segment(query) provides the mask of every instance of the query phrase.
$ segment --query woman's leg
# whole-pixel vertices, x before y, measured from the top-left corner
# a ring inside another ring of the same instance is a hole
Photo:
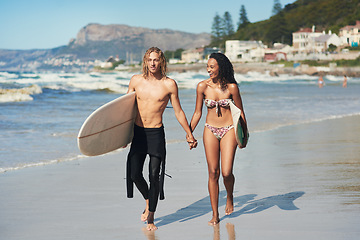
[[[237,143],[235,138],[234,129],[231,129],[231,130],[227,132],[220,142],[221,160],[221,169],[224,183],[227,193],[227,201],[225,209],[225,213],[226,215],[230,215],[233,211],[233,193],[235,178],[233,174],[233,166],[235,154],[237,146]]]
[[[218,202],[219,194],[219,182],[218,182],[220,174],[220,145],[219,141],[209,129],[205,127],[203,135],[203,140],[205,151],[208,167],[208,172],[209,176],[208,183],[208,189],[210,197],[211,205],[213,213],[213,218],[209,222],[209,224],[214,225],[219,222]]]

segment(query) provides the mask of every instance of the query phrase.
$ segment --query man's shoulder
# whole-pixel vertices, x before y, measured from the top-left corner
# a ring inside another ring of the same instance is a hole
[[[174,79],[167,77],[165,77],[163,81],[164,81],[165,84],[171,87],[176,87],[177,85],[176,81]]]
[[[144,79],[144,78],[142,74],[136,74],[138,75],[133,75],[131,79],[132,80],[140,80]]]

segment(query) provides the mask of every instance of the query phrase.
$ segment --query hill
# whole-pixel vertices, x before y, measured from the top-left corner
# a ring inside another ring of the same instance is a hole
[[[148,48],[155,45],[164,51],[169,50],[175,50],[181,48],[185,49],[194,48],[210,44],[210,34],[206,33],[195,34],[167,29],[153,29],[116,24],[108,25],[94,24],[90,24],[79,30],[76,38],[69,41],[68,45],[50,49],[16,50],[12,50],[0,49],[0,70],[11,70],[15,71],[24,70],[35,70],[57,68],[53,65],[44,65],[44,61],[53,62],[56,58],[71,62],[78,60],[83,62],[97,60],[105,60],[110,56],[114,56],[118,55],[120,59],[137,62],[141,60],[143,55]],[[57,70],[65,70],[58,67]]]
[[[105,59],[111,55],[119,55],[120,58],[126,60],[127,56],[137,61],[141,60],[144,53],[149,47],[156,46],[164,51],[169,50],[175,50],[179,48],[185,49],[198,47],[209,44],[210,40],[210,35],[206,33],[197,34],[189,33],[167,29],[153,29],[138,27],[132,27],[125,25],[111,25],[89,24],[80,30],[76,38],[72,40],[66,48],[61,49],[58,53],[67,54],[76,54],[79,59]]]
[[[317,30],[322,31],[329,31],[330,30],[334,33],[338,33],[340,28],[347,25],[355,25],[355,21],[360,19],[360,0],[297,0],[296,2],[287,5],[277,14],[266,20],[254,23],[250,23],[242,27],[240,27],[234,35],[226,37],[220,44],[223,45],[225,40],[231,39],[248,40],[260,40],[269,45],[275,42],[280,42],[292,45],[292,33],[297,31],[301,28],[307,27],[311,28],[314,24]],[[219,42],[214,42],[211,45],[219,47]]]

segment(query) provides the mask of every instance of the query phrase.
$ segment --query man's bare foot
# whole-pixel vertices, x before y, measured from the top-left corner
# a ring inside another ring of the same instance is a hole
[[[154,231],[158,229],[154,224],[154,223],[149,224],[148,222],[147,226],[147,230],[150,231]]]
[[[146,201],[146,205],[145,209],[142,214],[141,217],[141,221],[146,222],[149,214],[149,209],[148,211],[149,207],[149,201],[148,199],[144,200]]]
[[[143,222],[147,221],[148,216],[149,214],[149,210],[147,209],[145,209],[143,213],[141,215],[141,221],[143,221]]]
[[[234,209],[233,204],[233,197],[231,194],[231,196],[227,198],[227,201],[225,209],[225,215],[229,215],[233,213]]]
[[[212,226],[217,225],[220,221],[221,220],[217,217],[214,217],[207,223]]]
[[[147,229],[148,231],[152,231],[157,230],[157,228],[154,223],[154,212],[150,212],[150,210],[148,215],[147,222]]]

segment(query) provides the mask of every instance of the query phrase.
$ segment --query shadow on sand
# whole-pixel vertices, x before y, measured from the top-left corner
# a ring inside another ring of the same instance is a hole
[[[241,196],[234,197],[234,212],[230,215],[222,217],[220,220],[227,218],[234,218],[239,216],[243,214],[252,214],[260,212],[270,208],[276,206],[283,210],[298,210],[299,208],[295,206],[293,202],[298,198],[305,194],[305,192],[299,191],[284,194],[272,196],[264,198],[258,200],[254,200],[257,194],[249,194]],[[184,222],[204,215],[208,213],[212,212],[209,196],[208,196],[201,199],[186,207],[182,208],[171,214],[157,218],[155,220],[158,227],[170,224],[176,222]],[[220,192],[219,197],[219,207],[225,206],[226,202],[226,190]],[[235,209],[240,208],[239,211]]]

